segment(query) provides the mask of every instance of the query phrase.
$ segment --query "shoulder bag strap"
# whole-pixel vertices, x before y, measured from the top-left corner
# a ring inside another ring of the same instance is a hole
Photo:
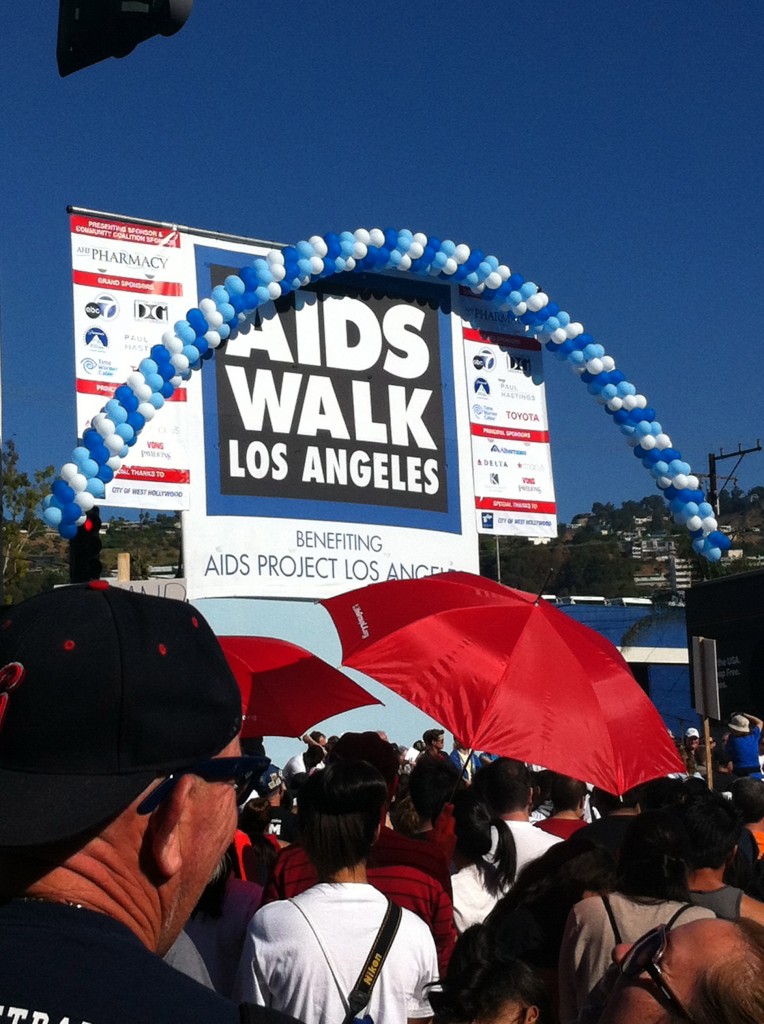
[[[348,997],[349,1009],[343,1024],[350,1024],[357,1015],[369,1002],[372,991],[398,930],[402,916],[402,909],[388,898],[386,911],[382,923],[362,969],[354,986]]]
[[[666,924],[666,929],[670,930],[680,916],[686,911],[695,906],[695,904],[687,903],[680,907],[672,916]]]
[[[617,944],[621,944],[623,940],[622,940],[608,896],[604,893],[601,898],[609,919],[615,938]]]

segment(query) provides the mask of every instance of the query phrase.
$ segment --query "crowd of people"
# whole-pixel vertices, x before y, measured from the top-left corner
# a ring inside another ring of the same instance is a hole
[[[98,581],[41,595],[0,613],[0,1021],[29,1024],[137,1024],[152,1021],[336,1024],[603,1024],[761,1024],[764,1019],[764,793],[759,757],[762,722],[751,714],[735,714],[712,762],[713,787],[697,729],[679,740],[687,770],[615,797],[580,780],[456,741],[448,753],[441,728],[429,729],[407,749],[381,732],[304,735],[304,746],[281,769],[270,763],[259,739],[240,740],[241,698],[224,656],[205,619],[189,605],[116,590]]]

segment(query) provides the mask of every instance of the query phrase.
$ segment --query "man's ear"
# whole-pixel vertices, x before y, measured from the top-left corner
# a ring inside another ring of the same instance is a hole
[[[194,777],[185,774],[179,780],[165,800],[161,802],[151,816],[147,837],[155,865],[161,877],[166,880],[177,874],[183,866],[184,856],[188,856],[188,849],[184,843],[184,831],[191,812],[191,794],[195,784]]]

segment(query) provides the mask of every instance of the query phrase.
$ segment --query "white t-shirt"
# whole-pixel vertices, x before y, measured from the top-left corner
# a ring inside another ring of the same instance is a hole
[[[542,855],[546,850],[562,841],[559,837],[554,836],[538,828],[529,821],[509,821],[505,820],[504,823],[511,833],[514,839],[517,859],[516,877],[525,866]]]
[[[259,910],[250,925],[234,989],[235,1001],[247,1001],[286,1012],[308,1024],[339,1024],[347,1011],[323,951],[304,916],[290,900],[272,903]],[[328,953],[345,998],[357,980],[381,924],[388,900],[371,885],[358,883],[319,883],[293,899],[309,917]],[[421,918],[403,909],[400,926],[372,992],[370,1004],[359,1016],[367,1013],[376,1024],[404,1024],[408,1018],[426,1018],[432,1015],[425,987],[438,979],[437,955],[431,933]]]
[[[455,928],[460,934],[472,925],[481,924],[493,909],[503,893],[492,895],[485,886],[485,873],[475,864],[463,867],[451,877],[453,892],[453,912]]]
[[[284,781],[288,783],[296,774],[300,774],[305,772],[304,755],[300,753],[289,758],[282,770],[282,774]]]

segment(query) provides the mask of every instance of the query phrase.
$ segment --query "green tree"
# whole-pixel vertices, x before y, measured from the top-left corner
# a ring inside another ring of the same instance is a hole
[[[2,474],[3,511],[2,534],[3,601],[10,604],[67,578],[63,542],[51,536],[42,518],[42,500],[49,491],[55,472],[53,465],[35,471],[32,477],[19,468],[19,453],[13,440],[8,440],[0,452],[0,470]],[[27,578],[32,565],[39,570],[37,582]]]

